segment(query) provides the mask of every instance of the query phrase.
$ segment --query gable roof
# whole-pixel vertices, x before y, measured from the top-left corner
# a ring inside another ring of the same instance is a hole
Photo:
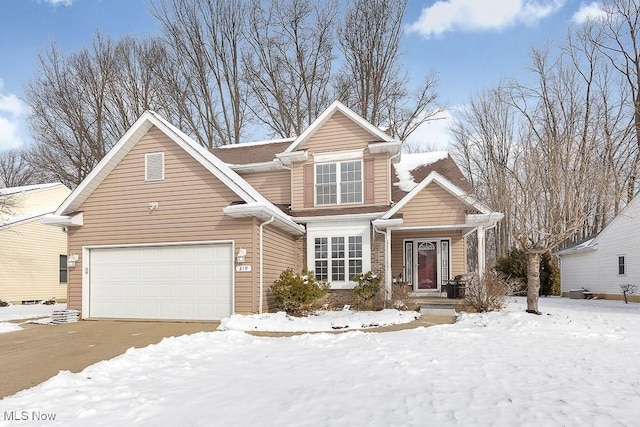
[[[31,199],[26,207],[20,203],[20,206],[10,206],[10,211],[5,213],[0,214],[0,228],[6,228],[11,227],[37,219],[53,212],[58,208],[63,196],[56,198],[51,198],[45,205],[41,202],[34,205]],[[66,186],[59,182],[53,183],[37,184],[24,186],[4,188],[0,189],[0,195],[5,196],[10,196],[11,198],[18,197],[22,200],[22,195],[30,196],[33,193],[40,191],[59,188],[63,188],[69,192]]]
[[[392,200],[398,201],[405,197],[411,190],[416,185],[421,182],[433,171],[437,172],[453,184],[465,192],[469,194],[473,192],[470,184],[466,179],[449,153],[445,151],[440,152],[420,153],[409,154],[403,153],[399,162],[393,165],[395,173],[392,174]]]
[[[383,142],[393,142],[398,140],[393,138],[377,127],[370,123],[340,102],[336,100],[315,120],[298,136],[284,152],[289,153],[298,150],[302,144],[315,134],[317,130],[337,112],[340,112],[371,134],[377,140]]]
[[[28,185],[24,186],[14,187],[0,188],[0,195],[10,195],[14,194],[40,190],[54,187],[59,186],[64,184],[58,182],[51,183]]]
[[[182,148],[225,185],[241,198],[245,204],[255,208],[254,212],[274,217],[277,222],[273,224],[297,234],[302,234],[304,229],[264,197],[225,163],[159,115],[152,111],[146,111],[134,124],[62,204],[54,214],[58,216],[64,216],[74,213],[127,154],[153,126],[157,127],[174,142]]]
[[[296,138],[287,138],[284,139],[228,145],[214,148],[211,150],[213,154],[224,162],[231,165],[239,165],[248,164],[269,162],[276,159],[276,155],[287,149]]]
[[[434,183],[440,186],[462,202],[474,208],[482,214],[490,214],[494,213],[491,209],[479,201],[469,193],[454,184],[442,175],[436,171],[431,171],[426,177],[400,200],[388,211],[380,219],[389,219],[398,213],[401,209],[427,186]]]
[[[624,218],[628,216],[630,211],[635,209],[640,211],[640,194],[634,197],[598,234],[584,241],[580,242],[554,253],[560,256],[590,251],[597,250],[599,241],[607,234],[609,229],[613,227]]]

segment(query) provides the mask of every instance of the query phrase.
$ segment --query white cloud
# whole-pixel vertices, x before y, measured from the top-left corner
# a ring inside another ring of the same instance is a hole
[[[408,32],[417,32],[427,37],[443,35],[441,34],[454,31],[473,32],[499,30],[521,24],[532,25],[556,12],[565,4],[567,0],[441,0],[428,7],[423,9],[421,15],[418,20],[408,26]]]
[[[575,12],[571,19],[571,21],[577,24],[582,24],[590,20],[595,20],[603,18],[606,16],[606,12],[602,8],[601,3],[597,2],[593,2],[589,4],[582,4],[578,11]]]
[[[452,138],[449,128],[453,122],[452,110],[446,110],[436,115],[433,120],[428,121],[420,126],[408,137],[406,141],[413,151],[445,151],[449,149]]]
[[[66,6],[70,6],[72,5],[74,0],[43,0],[47,3],[49,3],[54,6],[60,6],[58,5]]]
[[[0,151],[4,149],[16,148],[24,145],[24,141],[20,134],[20,130],[29,111],[28,106],[14,94],[6,94],[2,93],[3,87],[3,82],[0,78]]]

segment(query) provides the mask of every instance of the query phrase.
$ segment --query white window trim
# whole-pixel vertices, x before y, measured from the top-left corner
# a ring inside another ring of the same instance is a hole
[[[628,266],[626,254],[618,254],[616,257],[616,270],[617,276],[622,277],[623,277],[627,276]],[[624,273],[622,274],[619,273],[620,263],[619,261],[620,257],[624,258]]]
[[[347,160],[330,162],[314,163],[314,206],[322,206],[355,205],[360,205],[364,204],[364,163],[362,159],[349,159]],[[360,161],[361,177],[360,184],[361,182],[361,201],[357,202],[342,202],[341,199],[341,163],[346,163],[355,162]],[[326,165],[329,164],[336,164],[336,203],[319,204],[317,198],[317,166],[322,165]]]
[[[352,221],[328,222],[320,224],[307,224],[307,268],[310,270],[315,270],[315,239],[325,237],[329,239],[329,251],[331,250],[330,243],[330,237],[345,237],[345,276],[348,276],[348,237],[353,236],[362,236],[362,272],[364,273],[371,270],[371,247],[370,224],[368,220],[366,222],[362,221]],[[331,281],[331,258],[329,258],[328,273],[328,280],[331,289],[352,289],[357,284],[351,280],[339,281]]]
[[[356,150],[347,150],[336,152],[332,152],[317,154],[313,154],[314,162],[319,163],[327,163],[343,161],[363,159],[364,155],[364,149],[358,149]]]

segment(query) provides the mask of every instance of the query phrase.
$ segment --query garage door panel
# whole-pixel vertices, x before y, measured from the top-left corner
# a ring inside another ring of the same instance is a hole
[[[233,262],[231,244],[211,244],[203,245],[126,248],[92,249],[90,255],[89,317],[156,319],[217,320],[231,315],[232,301],[232,280]]]

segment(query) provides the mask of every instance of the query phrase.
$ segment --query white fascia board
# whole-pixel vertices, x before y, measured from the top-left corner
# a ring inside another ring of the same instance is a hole
[[[83,226],[83,213],[81,212],[77,214],[72,216],[49,214],[44,216],[40,221],[40,223],[48,225],[63,227],[76,227]]]
[[[342,215],[326,215],[320,216],[298,217],[292,217],[296,222],[303,223],[331,223],[349,221],[355,221],[364,220],[369,221],[373,220],[382,216],[384,212],[375,212],[373,213],[350,214]]]
[[[276,154],[276,158],[282,162],[282,164],[286,166],[290,165],[294,162],[302,161],[306,161],[308,158],[307,152],[303,150],[299,151],[284,152]]]
[[[383,229],[400,227],[403,223],[403,219],[399,218],[394,218],[396,219],[379,219],[372,221],[373,226],[378,229]]]
[[[312,123],[307,127],[303,133],[299,135],[289,147],[284,152],[290,152],[294,151],[317,131],[336,111],[339,111],[373,135],[381,141],[387,142],[394,141],[394,139],[381,130],[364,119],[339,101],[335,101]]]
[[[234,171],[240,174],[243,173],[260,172],[280,170],[286,170],[282,162],[278,160],[273,160],[268,162],[253,163],[247,164],[228,164],[229,167]]]
[[[504,215],[503,213],[494,212],[487,214],[465,214],[465,223],[471,226],[478,226],[491,227],[495,226],[497,222],[503,219]]]
[[[333,162],[347,160],[353,160],[362,159],[364,155],[364,149],[356,149],[354,150],[347,150],[331,152],[327,152],[323,153],[313,154],[314,162],[320,163],[325,162]]]
[[[390,155],[394,155],[400,152],[402,147],[402,141],[395,140],[397,141],[370,143],[368,145],[369,152],[373,154],[385,153],[389,153]]]
[[[278,225],[282,228],[296,235],[303,235],[305,232],[305,227],[296,223],[288,216],[280,211],[279,212],[269,209],[269,207],[256,203],[251,203],[245,204],[230,205],[223,208],[223,212],[227,215],[233,218],[256,217],[264,221],[265,221],[273,217],[276,221],[274,225]]]

